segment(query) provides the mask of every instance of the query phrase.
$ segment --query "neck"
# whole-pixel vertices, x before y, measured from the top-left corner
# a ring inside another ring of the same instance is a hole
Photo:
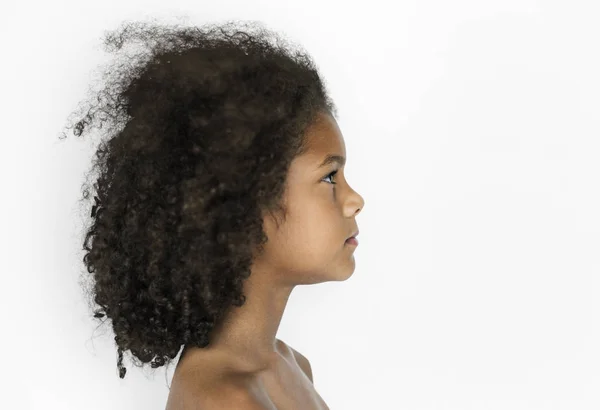
[[[224,365],[229,369],[242,372],[258,372],[272,367],[281,357],[281,343],[276,336],[287,302],[294,286],[274,283],[273,274],[263,274],[253,271],[249,278],[245,280],[243,289],[246,300],[242,307],[230,306],[222,319],[210,334],[210,344],[205,348],[186,346],[180,360],[185,356],[187,361],[203,360],[209,357]]]

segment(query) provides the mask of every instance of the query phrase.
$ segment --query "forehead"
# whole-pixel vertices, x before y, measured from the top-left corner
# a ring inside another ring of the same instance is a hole
[[[332,165],[320,167],[320,166],[327,157],[331,155],[337,155],[345,157],[346,153],[343,137],[335,119],[327,114],[320,114],[317,120],[307,130],[306,135],[307,149],[305,153],[293,159],[288,173],[287,182],[293,187],[300,187],[304,186],[306,182],[314,182],[315,175],[324,173],[326,169],[333,169]],[[296,190],[292,187],[292,191]]]
[[[318,166],[325,157],[330,154],[337,155],[346,156],[345,144],[343,137],[336,120],[331,116],[327,114],[319,114],[317,120],[309,128],[306,135],[308,147],[307,156],[311,162],[319,162],[314,166]]]

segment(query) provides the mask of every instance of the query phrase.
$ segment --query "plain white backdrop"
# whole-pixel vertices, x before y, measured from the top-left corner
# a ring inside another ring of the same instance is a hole
[[[600,5],[594,1],[340,1],[252,1],[124,0],[90,1],[15,2],[0,6],[2,147],[0,154],[3,282],[1,293],[3,370],[0,379],[0,407],[8,409],[164,409],[174,367],[142,371],[132,366],[126,353],[127,378],[119,380],[113,335],[109,326],[97,329],[77,281],[83,269],[80,237],[86,212],[77,203],[95,145],[94,138],[58,140],[58,134],[78,102],[85,98],[95,68],[113,58],[101,49],[101,34],[127,20],[158,19],[166,23],[200,24],[234,19],[257,20],[303,46],[315,60],[338,107],[348,155],[345,177],[366,202],[357,220],[360,230],[355,272],[348,281],[297,287],[291,296],[277,336],[304,354],[311,361],[315,387],[332,409],[483,410],[596,410],[600,408],[600,72]]]

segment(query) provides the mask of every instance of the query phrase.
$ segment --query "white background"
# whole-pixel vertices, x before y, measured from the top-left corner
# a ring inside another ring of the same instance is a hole
[[[153,372],[132,367],[126,354],[127,379],[118,379],[113,333],[97,329],[77,281],[82,270],[80,191],[94,147],[92,138],[59,140],[57,135],[91,83],[91,71],[112,58],[100,48],[103,31],[116,28],[122,21],[155,18],[170,24],[187,15],[189,25],[233,19],[258,20],[302,45],[313,56],[339,108],[339,124],[345,138],[348,158],[345,174],[351,186],[365,198],[365,209],[357,219],[360,230],[355,272],[349,280],[295,288],[290,299],[277,336],[307,356],[312,364],[315,386],[332,410],[368,409],[587,410],[600,409],[600,141],[600,24],[600,4],[593,1],[323,1],[111,1],[68,1],[5,3],[0,7],[2,148],[0,152],[3,284],[0,288],[2,323],[1,409],[164,409],[174,365]]]

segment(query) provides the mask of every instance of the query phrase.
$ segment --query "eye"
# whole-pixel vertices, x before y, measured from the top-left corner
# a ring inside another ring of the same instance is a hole
[[[339,171],[337,170],[334,171],[325,176],[323,179],[324,180],[328,178],[331,178]],[[332,181],[331,184],[335,184],[337,183]]]

